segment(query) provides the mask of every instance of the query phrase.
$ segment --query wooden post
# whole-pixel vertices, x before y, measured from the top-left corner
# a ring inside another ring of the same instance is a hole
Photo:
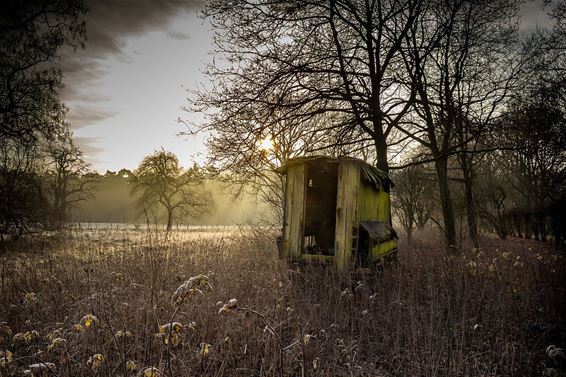
[[[335,251],[335,265],[338,270],[344,270],[348,268],[352,257],[352,228],[357,225],[358,219],[358,200],[360,180],[360,165],[359,161],[347,159],[341,159],[338,170],[338,186],[337,195]]]
[[[283,255],[286,257],[299,258],[302,252],[303,244],[303,234],[305,206],[305,175],[306,169],[304,163],[288,167],[286,175],[286,185],[284,217],[284,234]]]

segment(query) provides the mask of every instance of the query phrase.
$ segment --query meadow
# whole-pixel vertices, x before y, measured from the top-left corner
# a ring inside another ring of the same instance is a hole
[[[339,274],[316,265],[296,270],[278,259],[273,234],[246,229],[231,228],[201,231],[193,230],[176,231],[166,240],[162,231],[139,229],[74,230],[65,236],[40,237],[14,246],[1,255],[0,300],[0,376],[455,376],[528,376],[559,375],[564,372],[563,355],[553,349],[566,346],[565,253],[549,243],[514,239],[503,241],[484,237],[482,250],[464,246],[462,252],[449,256],[443,251],[441,239],[426,233],[409,245],[401,240],[398,261],[387,266],[380,274]]]

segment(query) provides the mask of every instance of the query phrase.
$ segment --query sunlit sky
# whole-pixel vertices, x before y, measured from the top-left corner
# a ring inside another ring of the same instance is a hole
[[[190,114],[179,109],[184,105],[187,94],[184,87],[189,88],[205,80],[199,70],[205,58],[210,44],[209,35],[194,14],[190,14],[183,20],[177,20],[173,25],[174,30],[181,30],[189,35],[189,39],[174,39],[165,30],[155,31],[128,40],[123,50],[124,56],[111,56],[106,61],[107,71],[90,90],[100,94],[104,99],[94,106],[100,106],[111,113],[109,117],[86,127],[79,128],[75,133],[83,142],[88,141],[91,148],[95,148],[94,163],[99,170],[115,170],[123,167],[134,168],[143,157],[161,146],[178,154],[184,163],[188,162],[189,157],[203,151],[203,139],[188,141],[174,135],[184,128],[175,120],[179,117],[198,119],[197,114]],[[74,111],[72,102],[69,107]]]
[[[204,161],[206,135],[188,139],[176,135],[185,128],[176,122],[179,117],[198,123],[203,121],[202,115],[184,112],[181,107],[186,105],[187,93],[185,89],[207,84],[206,78],[201,72],[205,62],[210,59],[212,32],[207,24],[197,16],[203,4],[197,0],[140,0],[135,3],[135,11],[129,0],[91,0],[89,6],[91,10],[87,16],[87,48],[70,54],[63,65],[65,89],[62,97],[69,109],[67,118],[73,128],[76,141],[85,152],[88,159],[99,172],[124,168],[134,169],[143,157],[162,147],[177,154],[184,166]],[[547,23],[548,18],[541,6],[542,1],[526,3],[523,12],[523,29],[528,30]]]
[[[187,2],[181,5],[173,4],[180,9],[155,20],[149,20],[147,26],[127,26],[119,25],[113,30],[112,20],[103,19],[104,27],[111,36],[100,36],[97,29],[92,31],[93,36],[88,38],[86,50],[79,50],[73,53],[71,66],[64,72],[66,77],[64,99],[69,109],[67,117],[73,128],[76,141],[86,153],[88,159],[99,172],[124,168],[134,169],[143,157],[162,147],[177,154],[184,166],[190,165],[194,161],[203,162],[205,136],[188,139],[176,135],[185,128],[176,122],[179,117],[197,122],[202,121],[202,117],[180,110],[186,103],[187,93],[185,89],[206,82],[200,71],[208,57],[211,46],[211,32],[197,16],[201,5]],[[106,16],[99,10],[92,21],[87,15],[87,27],[96,28],[93,23]],[[114,22],[128,24],[130,20],[117,18]],[[155,12],[148,3],[146,12]],[[123,13],[127,13],[127,3]]]

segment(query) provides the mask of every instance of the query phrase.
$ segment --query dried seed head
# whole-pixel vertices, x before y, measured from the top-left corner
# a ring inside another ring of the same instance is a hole
[[[115,336],[118,340],[123,338],[127,338],[128,339],[133,337],[133,334],[131,333],[133,332],[120,330],[116,332]]]
[[[309,343],[312,338],[314,338],[314,336],[310,334],[305,334],[303,337],[303,342],[306,346]]]
[[[126,369],[131,372],[137,370],[137,366],[136,362],[132,361],[133,360],[128,360],[126,363]]]
[[[562,348],[556,347],[553,345],[549,346],[548,346],[546,351],[547,355],[550,359],[556,360],[561,359],[565,359],[565,356],[563,351]]]
[[[53,363],[36,363],[30,365],[29,368],[30,371],[32,376],[41,376],[46,375],[49,371],[53,372],[57,369]]]
[[[104,356],[98,353],[93,355],[88,359],[87,364],[93,371],[97,371],[102,365],[104,361]]]
[[[232,311],[228,305],[226,304],[225,304],[219,309],[218,314],[220,315],[224,314],[228,314]]]
[[[184,329],[183,325],[178,322],[173,322],[159,326],[159,333],[155,335],[162,340],[165,345],[170,343],[174,346],[178,346],[181,342],[182,338],[181,337],[181,333]]]
[[[62,333],[62,329],[59,328],[52,331],[46,336],[46,338],[48,341],[52,341],[57,338],[60,338]]]
[[[192,277],[179,286],[174,293],[172,297],[172,301],[175,305],[179,305],[187,295],[199,293],[202,294],[202,290],[206,288],[210,290],[212,289],[212,286],[210,285],[208,276],[201,274]]]
[[[160,370],[158,368],[154,367],[149,367],[142,370],[138,373],[138,377],[159,377],[161,374]]]
[[[12,330],[11,329],[5,321],[1,321],[3,322],[0,322],[0,344],[3,344],[9,342],[9,338],[10,338],[12,334]]]
[[[0,368],[4,369],[8,367],[8,366],[12,361],[13,356],[12,352],[8,351],[0,351]]]
[[[48,345],[47,350],[49,352],[60,348],[64,348],[65,344],[66,344],[66,340],[62,338],[56,338],[51,341],[52,342]]]
[[[202,343],[200,344],[201,348],[200,353],[203,357],[208,357],[209,354],[211,350],[211,345],[207,343]]]
[[[13,344],[20,343],[28,343],[28,344],[39,338],[39,334],[36,330],[32,330],[27,332],[15,334],[12,340]]]
[[[80,324],[86,329],[88,329],[97,324],[98,322],[98,318],[95,316],[91,314],[88,314],[81,318]]]
[[[30,293],[26,293],[24,296],[24,300],[23,301],[24,305],[29,306],[36,304],[38,301],[37,295],[35,293],[31,292]]]

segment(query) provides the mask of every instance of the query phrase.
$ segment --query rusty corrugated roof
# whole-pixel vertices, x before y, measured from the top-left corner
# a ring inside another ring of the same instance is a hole
[[[362,176],[366,181],[372,184],[378,190],[387,186],[387,190],[394,185],[387,173],[369,164],[363,160],[347,156],[335,157],[317,155],[315,156],[306,156],[289,159],[286,164],[275,170],[281,174],[286,174],[287,168],[291,166],[296,166],[311,161],[323,159],[328,161],[338,163],[343,160],[351,160],[360,163]]]
[[[392,226],[388,222],[376,221],[361,221],[360,226],[366,230],[370,238],[377,244],[396,238],[398,238],[396,233]]]

